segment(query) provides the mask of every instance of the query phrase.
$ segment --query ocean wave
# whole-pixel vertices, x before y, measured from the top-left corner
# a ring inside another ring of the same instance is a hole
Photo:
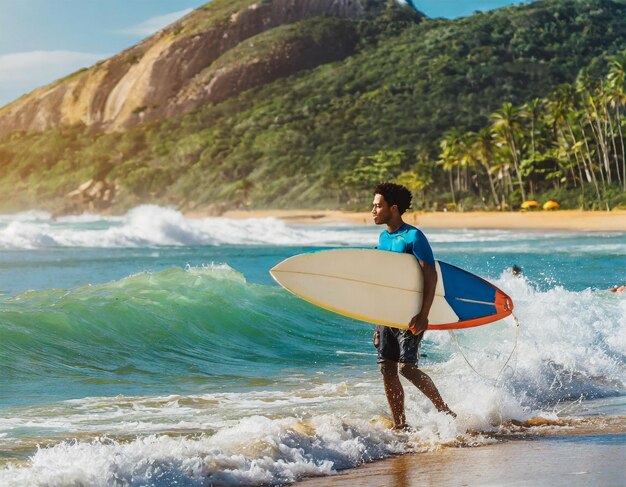
[[[500,383],[522,406],[534,409],[582,398],[607,397],[626,393],[626,343],[623,338],[626,327],[626,296],[617,296],[604,290],[587,289],[579,292],[569,291],[558,285],[544,292],[524,277],[515,277],[505,272],[494,283],[512,296],[519,325],[517,336],[513,333],[513,325],[506,331],[497,329],[501,325],[481,327],[477,333],[458,331],[460,349],[471,363],[476,364],[490,380],[495,380],[500,373]],[[514,355],[504,371],[500,367],[508,356],[507,351],[514,348]],[[504,352],[495,361],[489,352],[495,350]]]
[[[446,402],[460,415],[456,420],[436,411],[423,395],[413,387],[406,387],[407,421],[416,429],[400,435],[389,430],[386,399],[370,347],[371,328],[336,319],[272,286],[253,285],[226,265],[217,264],[203,268],[171,269],[156,273],[142,273],[104,285],[67,290],[25,293],[0,304],[1,348],[3,390],[11,392],[11,380],[34,383],[49,393],[55,386],[71,389],[71,381],[84,381],[108,379],[119,392],[122,380],[143,381],[147,391],[164,383],[164,390],[175,390],[193,376],[192,389],[210,390],[202,394],[181,394],[103,397],[103,381],[94,388],[101,396],[5,409],[0,415],[0,444],[14,464],[0,471],[0,484],[10,479],[13,485],[107,485],[118,482],[128,485],[211,485],[271,485],[292,482],[306,476],[324,475],[398,453],[483,444],[493,441],[494,435],[517,435],[548,427],[572,427],[571,419],[562,418],[592,399],[624,394],[626,296],[590,289],[577,293],[558,287],[543,292],[525,278],[503,273],[495,283],[513,297],[520,326],[517,332],[512,319],[456,333],[458,349],[449,333],[427,333],[419,365],[432,376]],[[253,387],[220,391],[221,375],[231,384],[246,375]],[[34,452],[27,460],[18,460],[25,450]],[[27,354],[28,364],[19,362]]]
[[[0,222],[5,224],[13,222],[24,222],[49,221],[52,219],[52,215],[48,212],[35,210],[31,210],[12,214],[0,214]]]
[[[383,427],[372,425],[367,421],[345,420],[332,416],[313,417],[304,422],[295,418],[272,419],[264,416],[252,415],[212,435],[181,436],[152,435],[125,442],[102,438],[86,441],[64,441],[50,448],[40,448],[32,457],[27,467],[10,467],[0,472],[0,481],[10,481],[11,485],[83,485],[104,486],[113,484],[166,486],[171,485],[275,485],[293,482],[304,477],[325,475],[366,462],[405,452],[410,449],[410,442]],[[415,439],[420,442],[418,433]]]
[[[55,219],[45,213],[28,213],[10,217],[6,215],[0,220],[4,225],[0,230],[0,248],[13,249],[33,249],[55,247],[134,248],[158,246],[237,245],[317,245],[321,246],[336,245],[373,245],[376,240],[375,231],[369,233],[345,231],[339,227],[329,228],[288,225],[278,218],[254,218],[242,220],[215,217],[192,219],[173,209],[150,205],[141,205],[121,217],[107,217],[89,214],[73,217],[62,217]]]
[[[269,485],[287,483],[307,476],[324,475],[397,453],[486,444],[501,436],[535,434],[551,428],[572,428],[578,411],[601,416],[621,407],[626,389],[626,295],[584,287],[599,280],[582,275],[576,292],[558,285],[566,260],[540,261],[541,273],[515,255],[490,265],[485,253],[497,254],[499,249],[527,249],[529,253],[551,253],[557,248],[592,254],[599,244],[604,254],[619,255],[623,236],[610,234],[587,241],[585,236],[560,234],[543,243],[540,235],[497,231],[435,230],[427,233],[436,246],[463,255],[470,252],[483,253],[469,264],[490,274],[494,283],[514,299],[519,329],[512,318],[456,333],[427,332],[419,364],[434,380],[444,399],[460,415],[456,420],[435,411],[426,397],[413,387],[406,387],[406,415],[414,430],[399,435],[389,431],[388,408],[371,343],[372,327],[320,310],[273,285],[254,284],[222,261],[201,267],[174,267],[156,272],[141,272],[103,284],[32,291],[0,298],[0,388],[3,392],[0,413],[0,485],[195,485],[220,484]],[[169,263],[182,261],[163,257],[168,251],[140,247],[170,245],[177,246],[291,242],[295,245],[346,245],[375,239],[379,229],[353,226],[288,225],[279,220],[240,221],[220,219],[189,220],[173,210],[142,206],[119,218],[90,215],[58,219],[36,212],[0,221],[0,246],[34,248],[96,246],[141,248],[125,252],[93,252],[105,262],[110,254],[154,255]],[[500,271],[513,259],[526,267],[522,278]],[[211,258],[229,260],[221,249],[212,249]],[[42,252],[43,257],[78,253],[64,251]],[[29,259],[39,252],[9,253]],[[118,276],[130,272],[122,261]],[[266,274],[265,259],[257,272]],[[252,239],[244,231],[256,230]]]
[[[109,216],[87,213],[80,215],[53,218],[49,213],[32,211],[13,215],[0,215],[0,249],[95,248],[126,248],[239,245],[308,246],[350,246],[375,247],[381,228],[372,225],[359,225],[337,224],[332,225],[312,224],[305,225],[289,224],[279,218],[253,218],[240,220],[219,217],[199,218],[188,218],[175,209],[153,205],[142,205],[121,216]],[[494,253],[515,252],[550,254],[557,248],[575,252],[596,254],[602,252],[617,253],[626,251],[623,233],[588,234],[577,232],[557,232],[545,233],[517,230],[461,229],[424,229],[431,243],[445,249],[463,248],[469,244],[478,252],[490,252]],[[547,240],[552,242],[551,246],[544,245]]]
[[[203,267],[171,268],[160,272],[135,274],[119,281],[67,290],[31,291],[0,302],[0,366],[4,371],[0,383],[4,390],[33,394],[40,388],[50,394],[66,395],[72,384],[103,393],[127,386],[167,389],[169,382],[195,387],[200,383],[231,383],[233,387],[241,387],[260,378],[284,375],[285,363],[301,368],[320,359],[330,366],[336,362],[333,346],[337,339],[336,326],[347,319],[321,319],[317,310],[276,287],[248,284],[243,275],[223,263]],[[352,347],[368,330],[364,325],[353,337]]]
[[[187,383],[191,388],[196,381],[221,380],[241,385],[274,374],[275,378],[290,375],[295,370],[310,371],[313,366],[325,371],[351,364],[369,364],[371,351],[368,345],[371,327],[324,311],[300,300],[277,287],[247,283],[244,276],[223,263],[203,267],[173,268],[153,273],[139,273],[118,281],[68,290],[33,291],[0,301],[0,364],[5,372],[0,383],[7,391],[30,383],[34,389],[54,377],[57,381],[45,390],[63,390],[66,384],[74,382],[115,391],[116,384],[162,386],[163,369],[173,383]],[[525,278],[516,278],[505,272],[495,283],[514,299],[520,326],[517,336],[512,318],[474,329],[457,331],[454,340],[444,332],[430,332],[426,339],[427,361],[443,368],[446,374],[478,380],[466,359],[485,377],[495,379],[500,375],[504,386],[519,405],[536,408],[585,395],[603,397],[624,392],[626,297],[599,290],[570,291],[558,286],[543,292]],[[504,370],[505,359],[515,350]]]
[[[218,394],[186,397],[86,399],[72,402],[73,411],[66,411],[67,418],[76,421],[76,411],[82,408],[84,420],[80,437],[50,441],[48,446],[33,445],[31,438],[3,449],[6,454],[35,450],[27,460],[14,459],[0,471],[0,482],[16,487],[29,485],[109,485],[113,484],[165,486],[174,485],[276,485],[294,482],[305,477],[329,475],[365,463],[399,454],[432,451],[453,447],[472,447],[497,442],[496,438],[535,435],[557,434],[577,427],[603,429],[616,427],[616,422],[570,418],[563,420],[552,413],[534,417],[526,413],[523,420],[503,421],[491,416],[461,412],[457,419],[424,407],[424,398],[410,391],[406,398],[409,405],[408,418],[415,427],[400,433],[389,430],[390,420],[379,413],[387,407],[383,395],[369,392],[373,385],[343,383],[281,392]],[[126,416],[104,437],[97,432],[110,427],[114,413]],[[149,423],[158,415],[160,419],[167,416],[173,422],[168,425]],[[85,435],[84,425],[91,426],[91,435]],[[152,424],[153,430],[141,427]],[[165,430],[154,432],[160,426]]]

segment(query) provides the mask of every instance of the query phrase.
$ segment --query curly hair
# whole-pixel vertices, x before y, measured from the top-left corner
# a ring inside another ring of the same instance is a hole
[[[400,215],[401,215],[411,206],[412,194],[406,187],[395,183],[387,182],[379,183],[374,190],[374,195],[378,194],[382,195],[389,206],[397,205]]]

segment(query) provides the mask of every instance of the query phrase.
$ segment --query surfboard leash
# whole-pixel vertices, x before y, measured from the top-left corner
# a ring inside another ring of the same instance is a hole
[[[516,316],[512,312],[511,315],[515,322],[515,326],[514,345],[507,359],[495,379],[487,377],[478,372],[474,366],[469,361],[459,345],[456,335],[452,330],[448,330],[455,344],[461,355],[469,367],[480,377],[485,380],[492,382],[494,392],[498,387],[501,376],[517,349],[519,334],[519,322]],[[500,424],[503,424],[502,404],[500,395],[498,395],[496,399],[498,404],[498,411],[500,418]],[[513,375],[515,374],[517,365],[517,359],[513,371]]]
[[[519,333],[519,322],[516,316],[512,312],[511,315],[515,322],[515,326],[514,345],[505,362],[495,379],[485,376],[476,370],[476,368],[470,363],[458,342],[456,335],[453,330],[448,330],[452,340],[456,346],[459,352],[469,367],[481,378],[488,381],[493,382],[495,388],[498,384],[501,376],[517,349]],[[517,364],[517,360],[515,367],[513,370],[514,375]]]

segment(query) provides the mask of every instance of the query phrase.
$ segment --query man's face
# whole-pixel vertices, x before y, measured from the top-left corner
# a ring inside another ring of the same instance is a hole
[[[390,220],[392,216],[391,208],[385,200],[383,196],[379,194],[375,194],[372,211],[373,218],[375,224],[379,225],[383,224],[387,224]]]

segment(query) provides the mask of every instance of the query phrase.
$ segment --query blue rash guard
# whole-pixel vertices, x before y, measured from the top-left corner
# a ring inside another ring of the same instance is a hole
[[[378,363],[389,361],[404,363],[417,363],[419,346],[424,333],[414,336],[411,331],[378,325],[376,329],[379,337],[378,354]],[[385,229],[380,235],[377,249],[396,252],[413,254],[418,259],[430,265],[434,268],[435,266],[432,250],[426,236],[418,229],[405,223],[392,233]]]
[[[377,249],[403,253],[408,253],[412,254],[418,259],[430,265],[434,268],[435,264],[432,250],[428,241],[424,234],[418,229],[404,222],[396,231],[391,233],[386,229],[380,234]]]

